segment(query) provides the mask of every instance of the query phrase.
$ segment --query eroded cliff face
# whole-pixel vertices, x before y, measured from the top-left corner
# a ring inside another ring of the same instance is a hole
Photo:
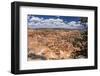
[[[82,56],[83,58],[87,58],[87,33],[83,34],[85,33],[83,31],[75,30],[65,30],[61,29],[63,30],[59,29],[61,30],[54,29],[56,30],[52,29],[28,29],[28,60],[37,60],[35,59],[44,60],[54,60],[67,59],[71,59],[78,58],[78,56]],[[86,38],[85,40],[83,39]]]

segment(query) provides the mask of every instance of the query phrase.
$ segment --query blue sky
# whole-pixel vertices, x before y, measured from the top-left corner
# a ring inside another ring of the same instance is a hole
[[[55,19],[59,18],[63,20],[64,22],[68,21],[66,22],[76,21],[80,21],[80,17],[76,17],[68,16],[55,16],[43,15],[28,15],[31,19],[32,17],[33,16],[41,18],[48,19],[52,18]]]
[[[81,29],[85,27],[81,24],[80,19],[81,18],[83,17],[68,16],[56,16],[42,15],[28,15],[27,18],[27,22],[29,27],[36,28],[62,28],[75,29]],[[87,26],[87,23],[86,24]]]

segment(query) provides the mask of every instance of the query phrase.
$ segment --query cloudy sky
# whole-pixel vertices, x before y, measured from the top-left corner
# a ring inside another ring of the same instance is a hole
[[[77,17],[65,16],[54,16],[40,15],[28,15],[27,18],[27,23],[29,27],[34,28],[61,28],[74,29],[83,29],[84,28],[80,21],[81,20],[79,19],[83,17]]]

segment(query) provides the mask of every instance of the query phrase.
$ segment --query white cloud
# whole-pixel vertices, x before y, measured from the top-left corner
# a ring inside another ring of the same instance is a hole
[[[82,26],[78,20],[78,22],[72,21],[68,23],[68,25],[73,26]]]
[[[35,21],[39,21],[38,22],[42,20],[43,19],[38,17],[32,16],[33,17],[28,20],[33,22]]]
[[[45,19],[33,16],[31,16],[33,17],[29,19],[28,25],[32,27],[33,28],[81,28],[82,25],[81,25],[79,21],[77,22],[73,21],[66,23],[61,19],[60,18],[54,19],[53,18]]]

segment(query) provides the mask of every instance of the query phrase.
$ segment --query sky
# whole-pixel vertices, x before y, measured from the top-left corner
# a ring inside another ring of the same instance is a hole
[[[61,28],[74,29],[83,29],[84,28],[80,21],[81,20],[79,19],[83,17],[77,17],[73,16],[74,17],[70,16],[56,16],[42,15],[28,15],[27,18],[27,23],[29,27],[34,28]]]

